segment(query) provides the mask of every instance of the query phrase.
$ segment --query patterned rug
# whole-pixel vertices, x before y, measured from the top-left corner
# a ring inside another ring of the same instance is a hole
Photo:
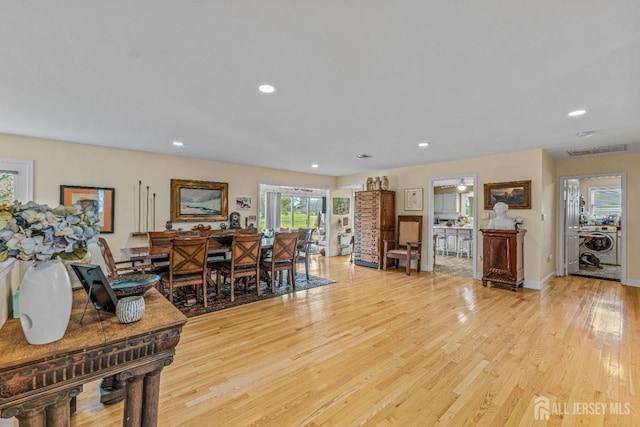
[[[230,289],[228,285],[221,288],[221,298],[217,299],[213,288],[207,295],[208,308],[204,308],[202,302],[199,301],[192,305],[187,305],[184,293],[180,290],[174,290],[174,304],[186,317],[192,317],[253,302],[303,290],[309,289],[335,283],[333,280],[316,276],[310,275],[308,281],[304,273],[296,275],[296,288],[286,284],[286,272],[285,279],[283,284],[276,283],[275,293],[271,293],[270,288],[266,282],[260,281],[261,296],[258,296],[256,292],[255,283],[250,283],[249,287],[246,291],[243,284],[237,284],[234,292],[235,300],[232,304],[230,300]]]

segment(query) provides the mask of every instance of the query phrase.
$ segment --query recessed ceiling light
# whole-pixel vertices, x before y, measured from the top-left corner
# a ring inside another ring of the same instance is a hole
[[[317,168],[320,166],[317,164],[312,164],[311,167],[313,168]]]
[[[174,146],[178,146],[180,147],[184,146],[184,143],[183,143],[179,141],[174,141],[173,144]]]
[[[270,94],[275,92],[277,90],[276,89],[273,85],[269,84],[262,84],[258,86],[259,91],[266,94]]]
[[[353,156],[358,159],[364,159],[371,158],[374,156],[367,154],[360,154]]]
[[[423,141],[417,144],[419,145],[417,146],[422,147],[427,147],[431,144],[429,142]]]
[[[571,117],[575,117],[580,116],[586,114],[587,111],[583,109],[578,109],[580,110],[575,110],[568,113],[568,116]]]

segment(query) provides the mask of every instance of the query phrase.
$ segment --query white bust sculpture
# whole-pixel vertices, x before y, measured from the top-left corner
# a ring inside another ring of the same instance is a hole
[[[490,220],[488,226],[489,229],[502,229],[511,230],[515,229],[515,227],[513,219],[507,217],[508,205],[502,202],[497,202],[494,206],[494,212],[496,213],[496,217]]]

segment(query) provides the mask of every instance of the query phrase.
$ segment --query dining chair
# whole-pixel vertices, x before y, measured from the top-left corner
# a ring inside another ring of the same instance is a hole
[[[167,258],[161,259],[151,260],[151,264],[154,267],[153,272],[159,274],[168,271],[169,267],[168,257],[170,250],[170,245],[173,238],[180,236],[180,231],[174,230],[169,231],[148,231],[148,251],[149,255],[166,254]]]
[[[216,289],[217,295],[220,295],[220,289],[222,284],[226,284],[226,279],[229,278],[230,284],[230,293],[231,303],[235,300],[234,288],[236,279],[240,278],[244,278],[245,290],[248,286],[248,279],[255,276],[256,289],[257,295],[260,295],[260,257],[261,251],[262,233],[254,233],[252,234],[234,234],[231,246],[231,259],[219,263],[216,274]]]
[[[99,237],[98,242],[89,244],[87,248],[91,255],[91,264],[99,265],[105,276],[109,279],[114,279],[121,275],[132,274],[143,274],[153,270],[153,266],[147,264],[135,265],[130,261],[115,261],[107,241],[103,237]]]
[[[282,284],[282,273],[287,271],[287,282],[292,284],[294,289],[296,285],[295,280],[295,264],[299,232],[276,232],[274,236],[273,244],[269,258],[261,259],[261,266],[263,270],[269,273],[267,279],[270,285],[272,293],[275,293],[275,288],[276,276],[280,276],[280,284]]]
[[[170,240],[169,263],[169,271],[161,274],[161,280],[163,285],[168,287],[169,294],[168,298],[173,303],[175,288],[187,286],[195,286],[196,301],[200,292],[203,303],[203,307],[207,307],[207,285],[210,280],[210,274],[207,266],[208,248],[208,237],[176,237]]]
[[[394,241],[384,240],[383,247],[383,271],[387,270],[388,259],[392,259],[396,269],[401,259],[405,262],[405,273],[410,276],[411,261],[416,260],[416,268],[418,273],[420,271],[422,230],[422,221],[423,217],[418,215],[398,215],[397,240]]]
[[[310,247],[312,243],[312,236],[314,229],[312,228],[299,228],[298,231],[299,236],[298,239],[297,248],[296,263],[304,263],[306,279],[309,280]]]

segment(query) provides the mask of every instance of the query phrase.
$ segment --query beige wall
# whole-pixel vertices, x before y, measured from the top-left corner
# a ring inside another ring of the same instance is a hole
[[[541,215],[549,203],[543,195],[552,190],[542,181],[543,160],[547,163],[551,162],[542,150],[531,150],[529,151],[415,166],[405,168],[380,170],[363,174],[338,177],[338,186],[344,186],[365,183],[368,176],[388,176],[391,190],[396,191],[396,211],[397,215],[417,213],[404,211],[403,189],[420,187],[424,189],[424,224],[430,224],[431,219],[426,216],[430,210],[428,192],[430,179],[454,176],[467,176],[475,174],[477,179],[475,183],[478,213],[476,223],[476,229],[486,228],[489,220],[480,218],[484,211],[484,183],[526,180],[532,180],[532,208],[528,210],[511,210],[510,217],[521,216],[524,220],[524,228],[528,229],[525,239],[525,279],[535,288],[554,267],[543,266],[542,258],[546,259],[547,244],[551,246],[551,254],[554,259],[553,243],[555,239],[547,224],[553,222],[552,212],[548,212],[543,226]],[[482,241],[478,239],[476,259],[478,267],[477,275],[481,273]],[[430,245],[423,245],[423,259],[427,259],[427,253],[430,249]],[[427,227],[424,227],[423,242],[427,237]],[[482,236],[478,231],[477,236]]]
[[[625,154],[606,156],[574,159],[557,162],[557,177],[575,177],[587,175],[608,174],[626,174],[626,216],[623,210],[623,223],[626,228],[626,249],[627,271],[627,282],[640,287],[640,265],[637,261],[640,257],[640,246],[638,237],[640,232],[640,217],[635,213],[640,212],[640,192],[636,189],[640,188],[640,153]]]
[[[62,184],[112,187],[116,188],[116,201],[115,234],[106,236],[110,244],[115,248],[145,244],[144,239],[130,237],[130,232],[135,231],[137,223],[134,213],[134,192],[140,179],[156,196],[156,229],[163,229],[165,221],[169,219],[169,194],[171,178],[229,182],[230,212],[233,210],[236,195],[252,197],[252,209],[240,213],[244,216],[257,213],[258,183],[301,185],[332,189],[365,183],[368,176],[388,176],[391,190],[396,190],[396,211],[398,215],[417,213],[404,211],[403,189],[420,187],[424,189],[424,223],[429,224],[428,192],[430,179],[475,174],[477,179],[475,184],[478,213],[476,217],[477,229],[486,227],[489,219],[482,219],[484,200],[483,189],[485,183],[524,180],[532,180],[532,209],[510,211],[510,216],[521,216],[528,231],[525,240],[525,279],[534,285],[543,281],[556,270],[558,208],[557,203],[559,177],[614,173],[627,173],[627,212],[631,214],[640,210],[640,193],[631,189],[640,188],[640,153],[561,161],[556,161],[542,150],[534,150],[402,168],[374,171],[364,174],[351,175],[338,178],[187,158],[105,148],[79,144],[0,134],[1,157],[34,160],[34,200],[52,205],[59,204],[59,189]],[[627,215],[627,260],[636,260],[640,255],[640,246],[635,237],[640,231],[640,222],[636,215]],[[627,262],[627,278],[640,284],[640,263]],[[482,243],[478,238],[477,275],[481,273]],[[423,256],[426,261],[428,245],[424,245]],[[191,223],[179,223],[185,228],[191,228]]]
[[[104,234],[117,258],[121,247],[146,245],[146,237],[130,237],[130,233],[136,231],[138,222],[134,210],[139,179],[145,192],[148,184],[150,194],[156,193],[156,229],[163,230],[165,223],[170,217],[170,178],[224,182],[229,183],[229,212],[235,211],[235,197],[247,196],[252,198],[252,209],[240,211],[243,225],[245,216],[257,214],[259,183],[302,185],[334,189],[337,178],[319,175],[289,172],[279,170],[173,156],[106,148],[94,146],[0,134],[1,157],[34,160],[34,201],[55,206],[59,204],[60,185],[83,185],[115,188],[115,234]],[[190,228],[194,223],[175,223],[174,227]],[[142,225],[144,231],[146,220]]]

